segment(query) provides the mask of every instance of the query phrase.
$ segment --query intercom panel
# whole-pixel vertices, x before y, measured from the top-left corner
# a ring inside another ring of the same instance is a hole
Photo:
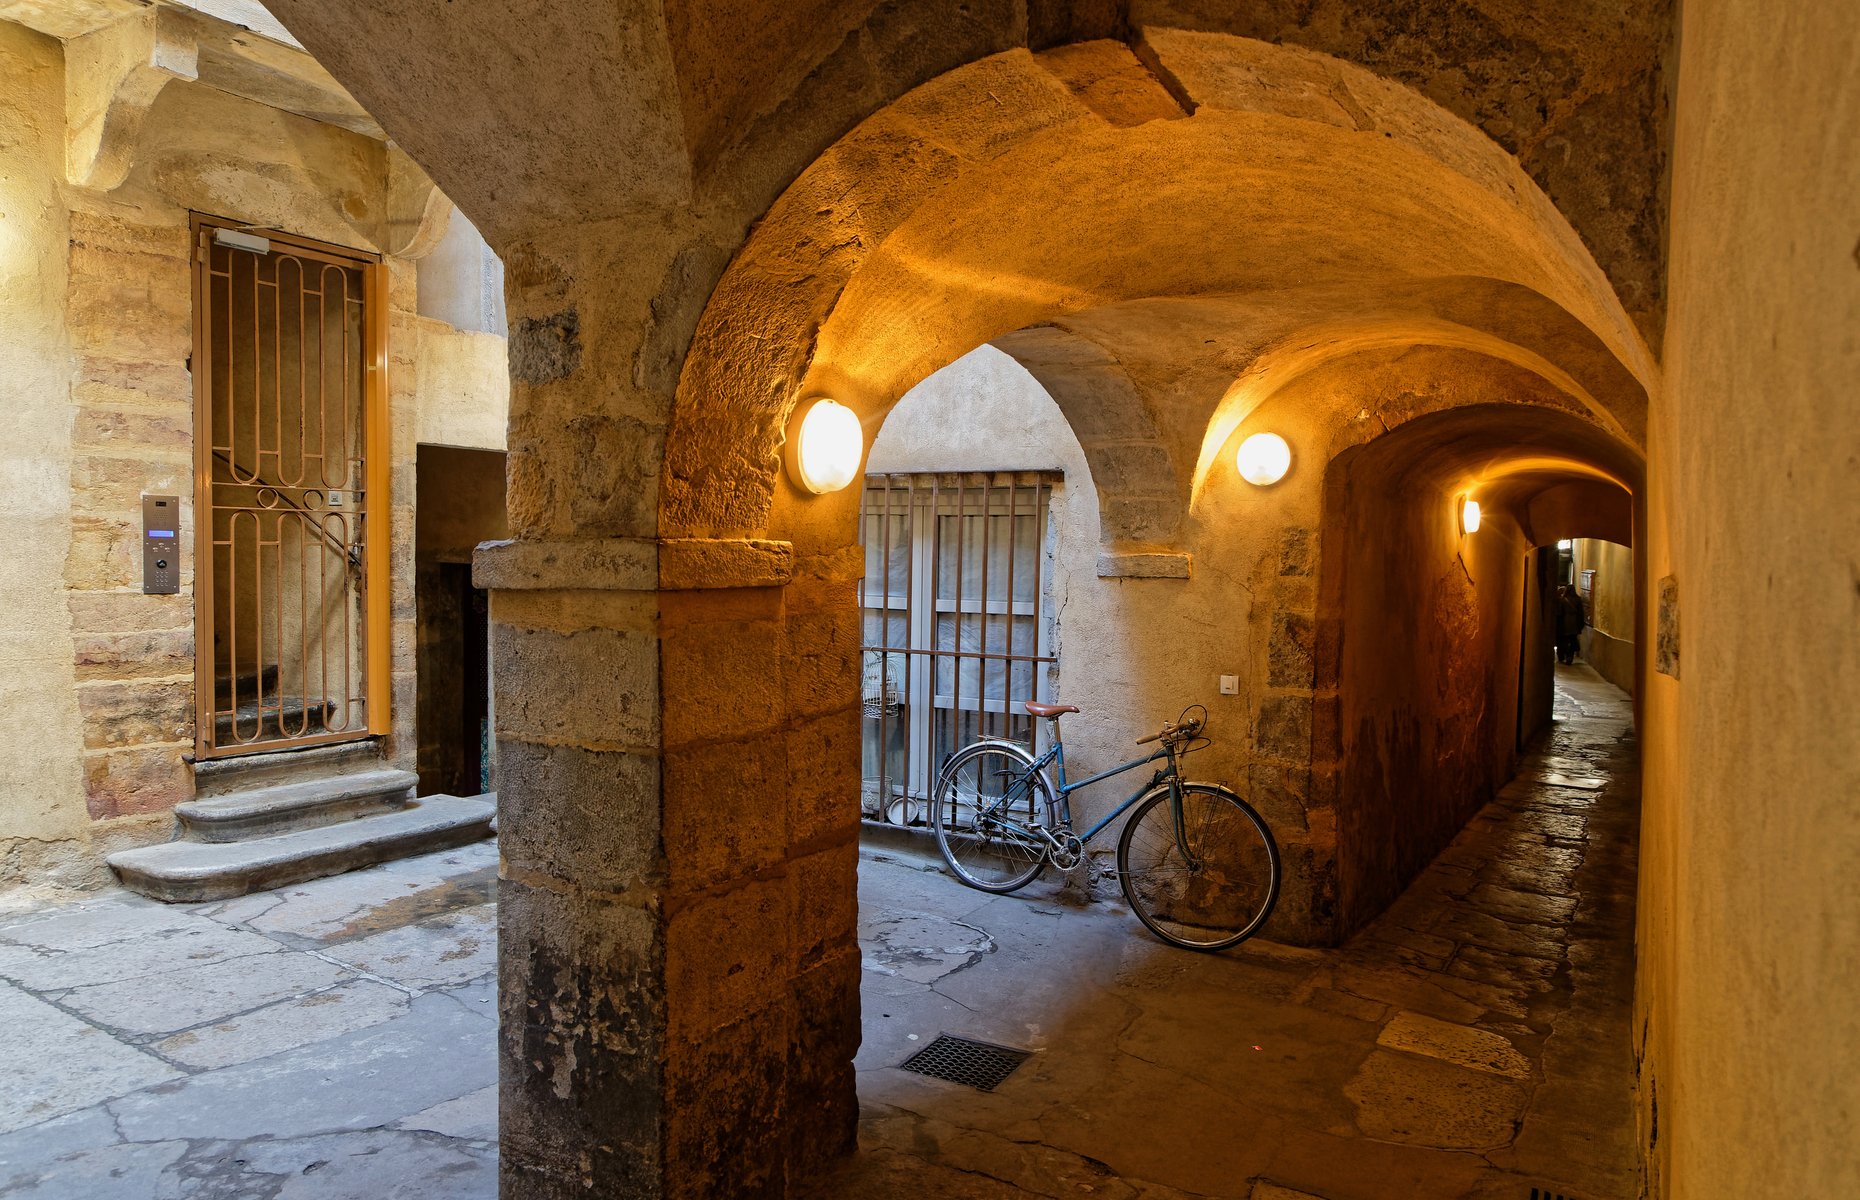
[[[176,594],[179,589],[179,552],[180,510],[178,497],[145,495],[142,499],[143,514],[143,590],[145,594]]]

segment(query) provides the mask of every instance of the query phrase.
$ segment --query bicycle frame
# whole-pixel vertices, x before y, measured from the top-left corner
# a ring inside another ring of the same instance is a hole
[[[1166,741],[1161,749],[1145,757],[1135,759],[1075,783],[1067,783],[1062,740],[1055,731],[1053,745],[1036,759],[1013,788],[1008,789],[994,807],[998,808],[1014,797],[1014,791],[1025,784],[1026,779],[1042,771],[1050,764],[1056,764],[1058,779],[1056,788],[1058,812],[1049,814],[1063,829],[1071,830],[1069,798],[1072,793],[1103,780],[1163,759],[1168,759],[1168,765],[1157,770],[1151,779],[1122,801],[1106,816],[1078,837],[1081,843],[1089,841],[1127,811],[1156,787],[1166,781],[1171,783],[1172,804],[1178,842],[1192,862],[1181,827],[1182,817],[1179,789],[1174,786],[1180,779],[1175,747]],[[1025,749],[1017,743],[1005,743],[1019,749]]]

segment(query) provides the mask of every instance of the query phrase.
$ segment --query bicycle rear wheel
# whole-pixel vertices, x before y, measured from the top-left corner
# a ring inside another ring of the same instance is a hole
[[[1034,768],[1034,758],[1008,743],[982,743],[965,748],[950,759],[939,777],[931,805],[932,822],[944,860],[962,882],[977,889],[997,893],[1008,893],[1029,883],[1043,871],[1048,848],[1044,840],[1023,831],[1045,822],[1053,799],[1047,779]]]
[[[1181,784],[1183,837],[1178,840],[1170,788],[1162,785],[1140,803],[1123,830],[1116,860],[1124,894],[1141,921],[1162,940],[1189,949],[1213,951],[1235,944],[1256,933],[1270,915],[1278,896],[1281,868],[1278,849],[1263,819],[1247,804],[1227,789],[1205,784]],[[1183,854],[1185,842],[1193,860]]]

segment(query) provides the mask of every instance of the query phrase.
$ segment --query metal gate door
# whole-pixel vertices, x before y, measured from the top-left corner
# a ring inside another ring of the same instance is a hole
[[[868,476],[860,525],[867,569],[861,585],[864,723],[862,742],[863,808],[870,817],[902,824],[920,820],[935,775],[951,753],[979,737],[1033,738],[1033,722],[1020,707],[1023,700],[1048,698],[1056,666],[1050,618],[1051,557],[1047,539],[1051,486],[1063,477],[1049,471]]]
[[[203,756],[313,744],[385,732],[387,653],[386,498],[385,420],[379,259],[281,234],[225,236],[216,222],[195,218],[196,695],[198,752]]]

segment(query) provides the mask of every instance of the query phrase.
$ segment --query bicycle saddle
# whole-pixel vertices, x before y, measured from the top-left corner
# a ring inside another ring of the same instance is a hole
[[[1028,701],[1023,703],[1027,712],[1037,717],[1054,718],[1063,713],[1076,713],[1080,711],[1076,706],[1040,703],[1032,701]]]

